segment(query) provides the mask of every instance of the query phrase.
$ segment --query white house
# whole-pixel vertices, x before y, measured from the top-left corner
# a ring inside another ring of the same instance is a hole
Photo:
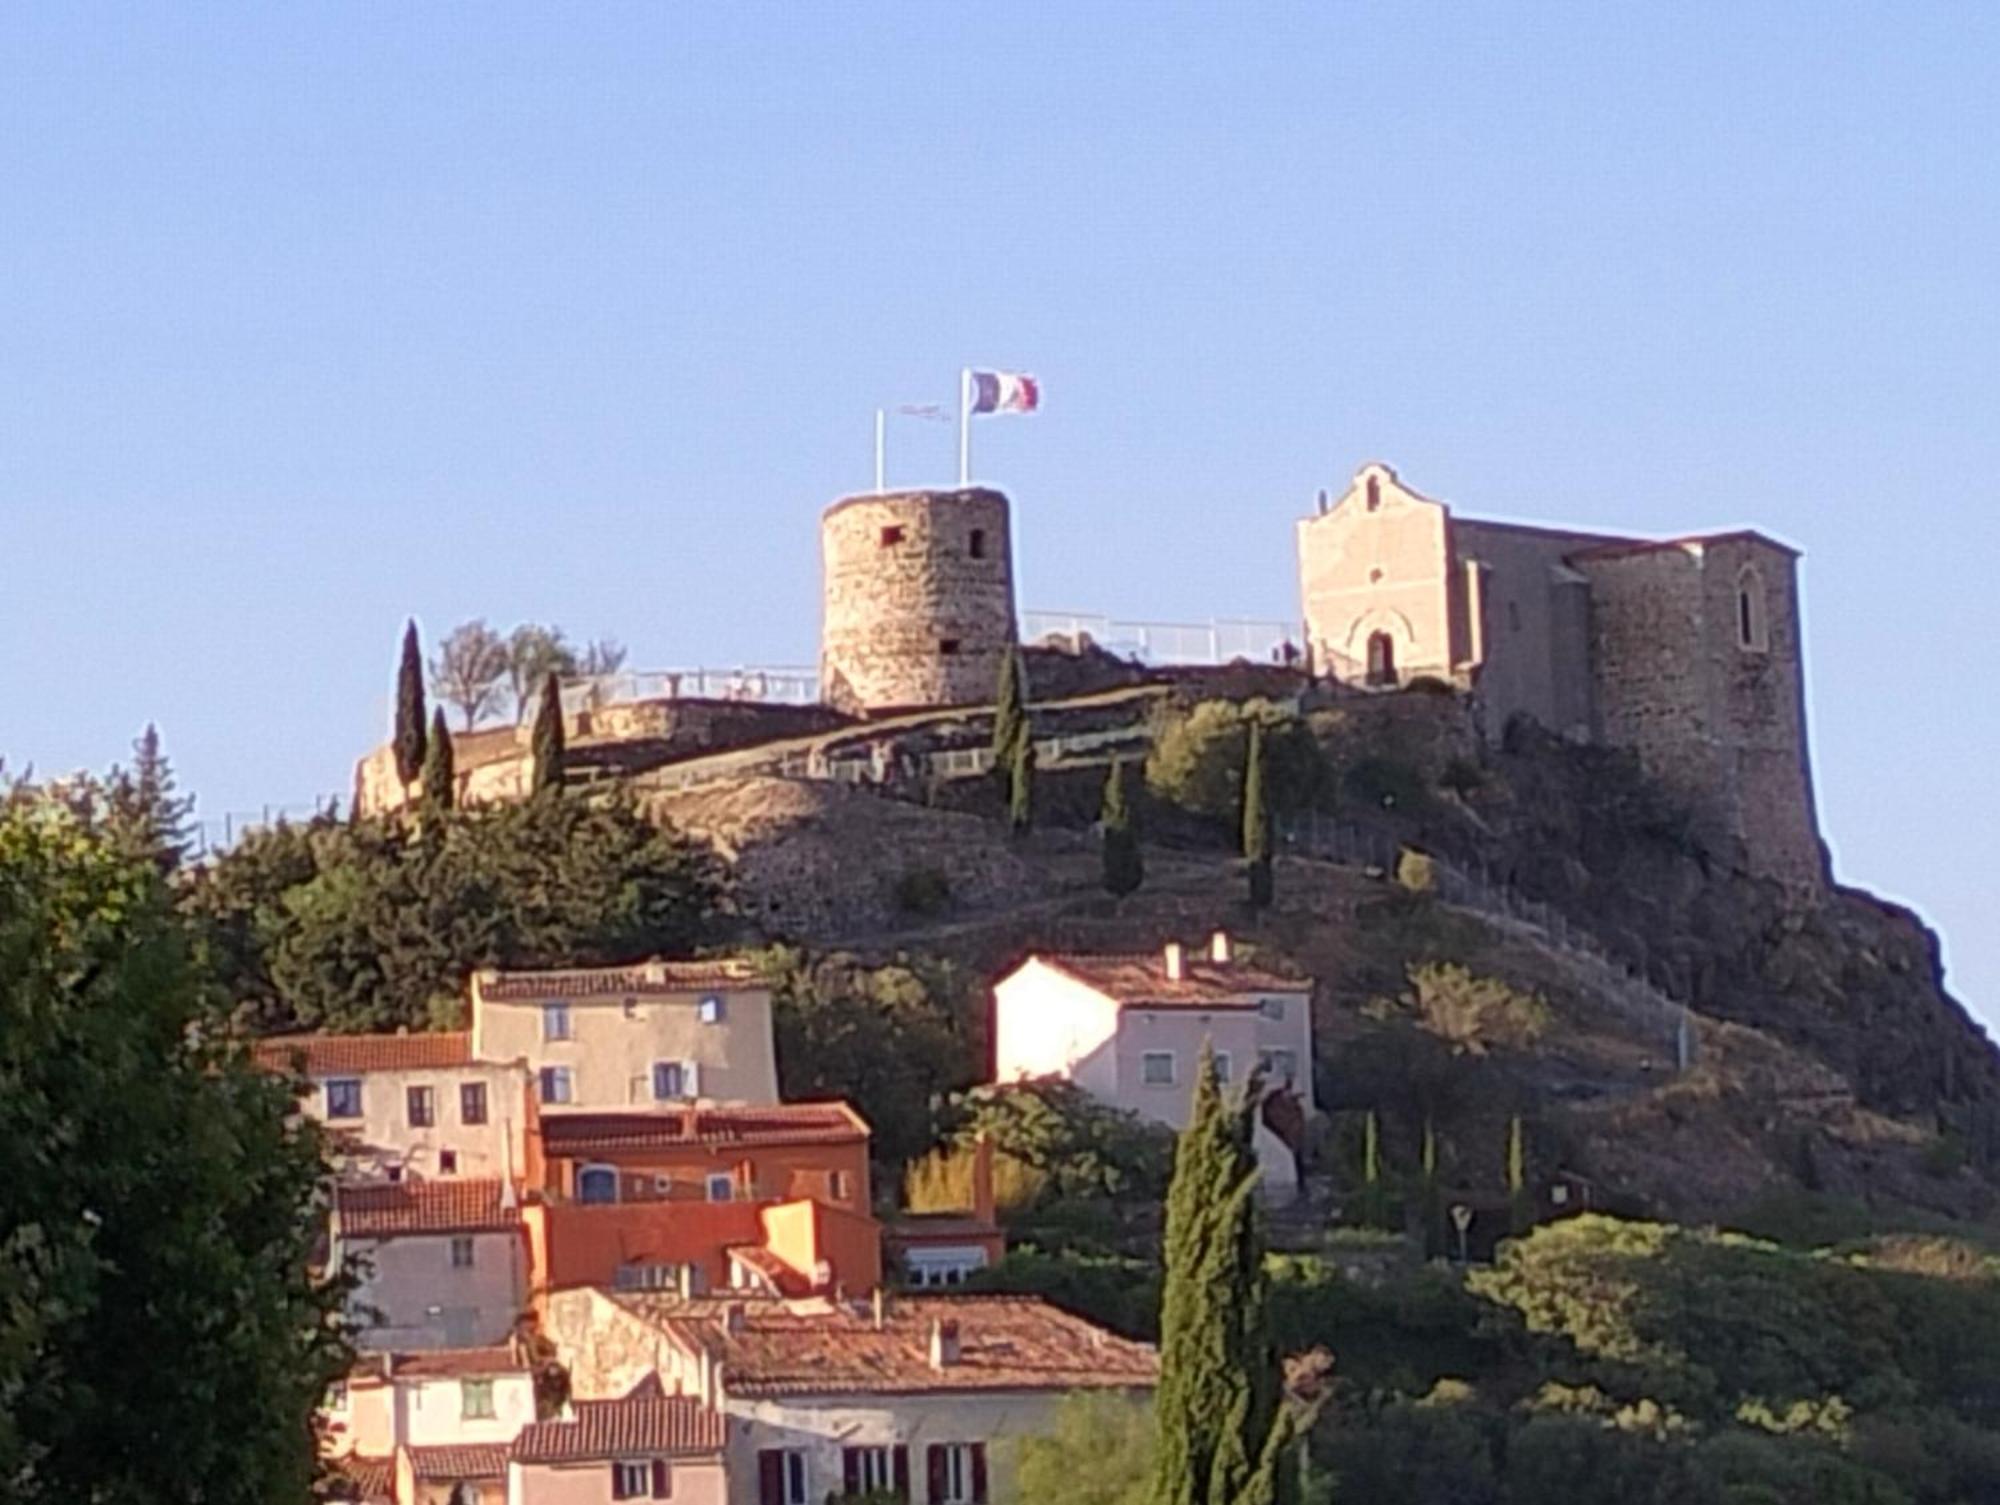
[[[1196,1065],[1204,1043],[1211,1048],[1224,1081],[1242,1081],[1253,1067],[1262,1067],[1267,1088],[1291,1090],[1308,1117],[1314,1114],[1311,982],[1240,962],[1226,933],[1216,932],[1205,953],[1191,956],[1179,942],[1147,954],[1035,953],[994,986],[995,1075],[1002,1082],[1049,1076],[1064,1077],[1109,1103],[1178,1129],[1187,1122]],[[1297,1187],[1297,1156],[1260,1114],[1254,1140],[1266,1188],[1283,1191]]]
[[[1157,1381],[1157,1354],[1030,1296],[876,1295],[870,1300],[695,1297],[583,1288],[552,1294],[545,1320],[579,1395],[622,1395],[654,1373],[667,1392],[689,1397],[726,1416],[729,1505],[817,1505],[831,1495],[887,1490],[930,1505],[977,1505],[1008,1498],[1009,1441],[1050,1431],[1063,1397],[1078,1390],[1110,1391],[1144,1401]]]

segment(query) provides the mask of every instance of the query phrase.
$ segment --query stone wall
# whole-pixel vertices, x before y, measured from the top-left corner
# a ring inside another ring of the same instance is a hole
[[[1002,656],[1016,640],[1008,503],[998,491],[978,488],[959,491],[918,491],[850,497],[827,510],[822,521],[824,609],[822,640],[822,697],[840,709],[864,713],[902,708],[991,703]]]
[[[1468,630],[1472,660],[1478,664],[1476,691],[1488,737],[1498,739],[1511,715],[1528,714],[1548,730],[1570,737],[1588,736],[1592,722],[1587,581],[1566,563],[1567,555],[1607,540],[1579,533],[1454,518],[1451,524],[1457,558],[1480,572]]]

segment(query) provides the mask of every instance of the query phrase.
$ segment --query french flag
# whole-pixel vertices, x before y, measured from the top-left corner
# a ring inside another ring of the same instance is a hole
[[[1031,375],[1003,372],[973,371],[969,373],[970,397],[969,412],[973,414],[1008,413],[1032,413],[1039,407],[1039,389],[1036,381]]]

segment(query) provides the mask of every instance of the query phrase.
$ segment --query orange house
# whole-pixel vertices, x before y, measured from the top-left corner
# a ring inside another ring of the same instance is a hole
[[[527,1165],[530,1193],[524,1216],[542,1292],[584,1284],[693,1291],[737,1287],[791,1295],[836,1289],[869,1290],[881,1280],[880,1233],[870,1211],[867,1124],[845,1103],[803,1103],[611,1113],[546,1113],[529,1131]]]

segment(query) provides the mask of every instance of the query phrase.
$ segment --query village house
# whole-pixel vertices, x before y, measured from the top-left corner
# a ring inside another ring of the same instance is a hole
[[[546,1110],[608,1110],[691,1103],[774,1103],[779,1099],[769,987],[749,961],[731,958],[705,961],[652,961],[625,967],[524,971],[481,970],[471,976],[471,1054],[479,1060],[525,1060],[533,1074],[540,1103]]]
[[[1103,1101],[1179,1130],[1187,1123],[1197,1063],[1204,1045],[1211,1049],[1222,1081],[1239,1084],[1256,1068],[1269,1092],[1293,1094],[1306,1117],[1315,1113],[1311,982],[1236,960],[1229,935],[1216,931],[1205,953],[1192,956],[1176,941],[1150,954],[1034,953],[994,987],[995,1075],[1001,1083],[1049,1076],[1070,1080]],[[1280,1192],[1294,1190],[1299,1180],[1296,1146],[1273,1129],[1269,1112],[1259,1114],[1254,1141],[1265,1189]]]
[[[347,1035],[314,1034],[272,1038],[257,1043],[254,1059],[268,1071],[299,1074],[307,1085],[300,1098],[302,1110],[328,1127],[344,1178],[506,1178],[518,1175],[524,1150],[523,1135],[531,1110],[525,1062],[475,1059],[469,1032],[451,1032]]]
[[[586,1284],[701,1291],[731,1287],[765,1288],[785,1294],[874,1286],[881,1275],[880,1230],[871,1213],[867,1124],[845,1103],[773,1104],[750,1107],[686,1107],[639,1112],[550,1114],[540,1121],[529,1143],[530,1196],[525,1214],[539,1285],[548,1290]]]
[[[344,1183],[335,1186],[329,1225],[329,1264],[338,1269],[349,1255],[358,1256],[364,1273],[349,1300],[350,1315],[358,1321],[357,1347],[382,1350],[462,1349],[500,1344],[510,1335],[526,1303],[529,1286],[529,1252],[515,1187],[499,1179]]]
[[[729,1497],[724,1459],[727,1423],[723,1415],[689,1397],[665,1395],[656,1375],[646,1375],[619,1398],[574,1401],[561,1416],[525,1427],[508,1452],[507,1505],[597,1505],[630,1500],[671,1500],[676,1505],[725,1505]]]
[[[396,1505],[503,1505],[507,1446],[537,1416],[533,1376],[523,1353],[512,1343],[483,1348],[368,1355],[329,1395],[319,1415],[322,1450],[334,1456],[339,1472],[351,1479],[365,1480]]]
[[[817,1505],[832,1494],[887,1490],[930,1505],[978,1505],[1007,1496],[1008,1441],[1049,1431],[1062,1398],[1075,1391],[1108,1391],[1143,1400],[1157,1381],[1157,1357],[1151,1347],[1120,1338],[1033,1297],[874,1294],[872,1299],[681,1298],[670,1294],[583,1289],[552,1296],[545,1330],[557,1345],[579,1395],[621,1395],[654,1373],[669,1392],[689,1397],[728,1419],[726,1459],[730,1505]]]

